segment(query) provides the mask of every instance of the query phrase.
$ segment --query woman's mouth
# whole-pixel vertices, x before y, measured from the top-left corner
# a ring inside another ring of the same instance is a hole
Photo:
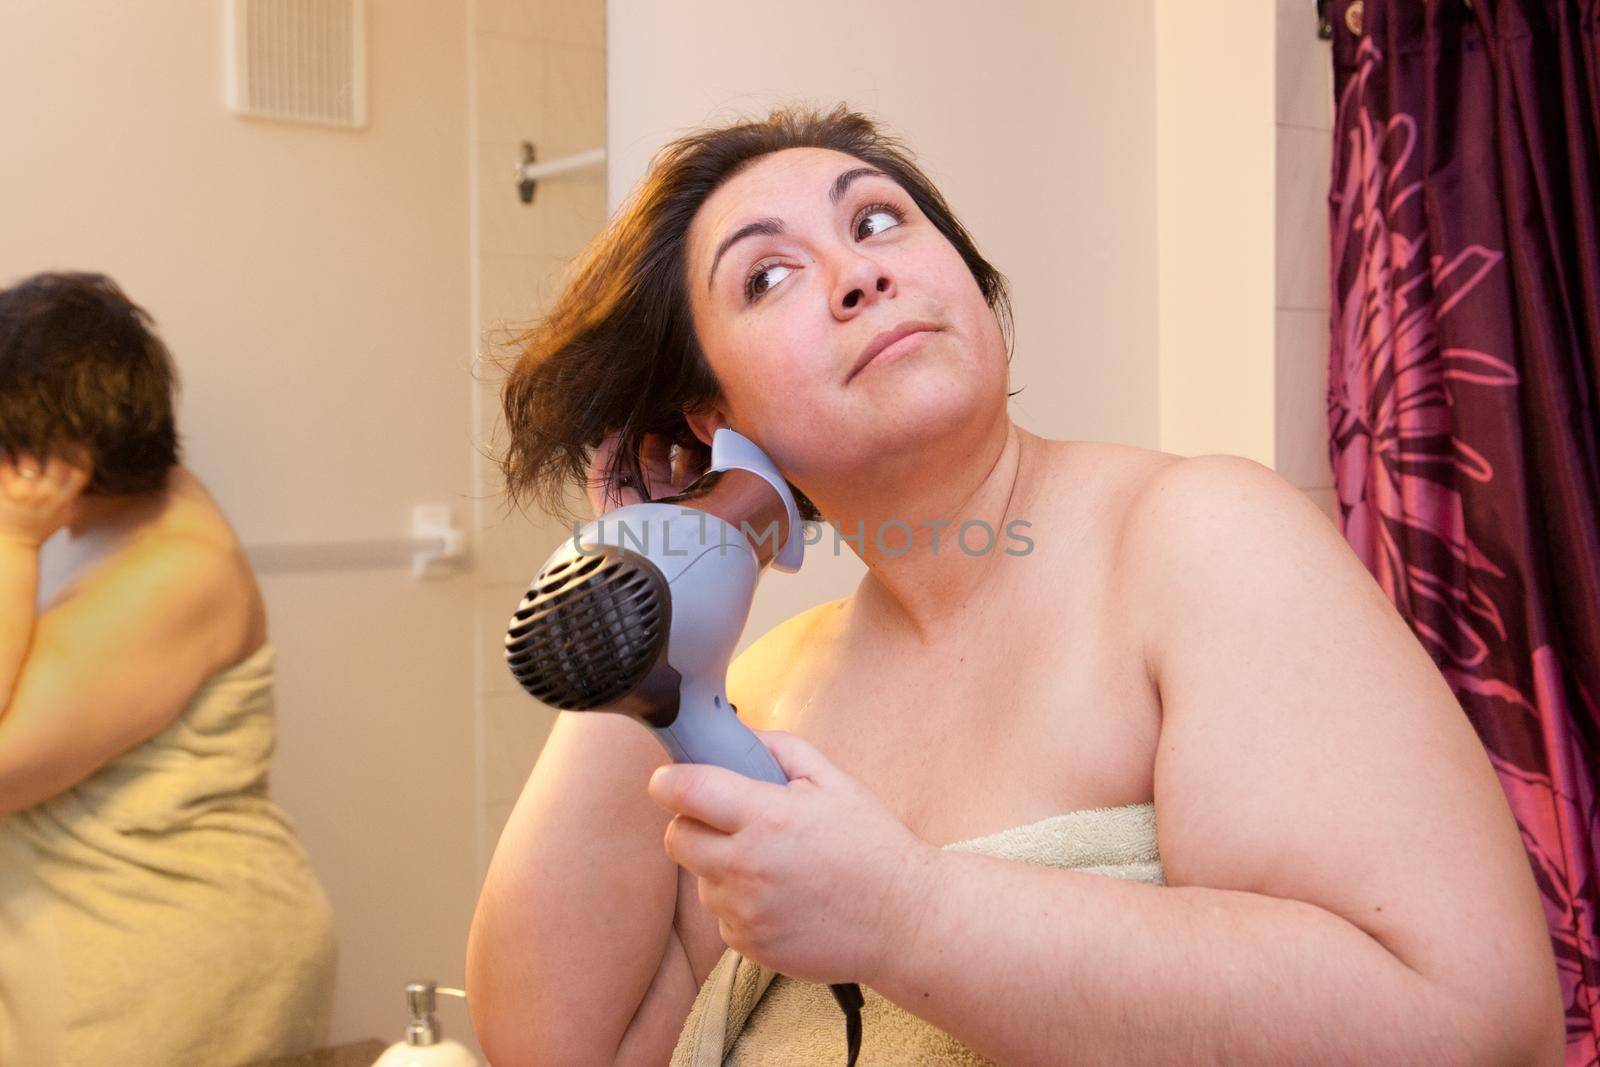
[[[930,323],[914,321],[905,323],[891,330],[878,334],[865,348],[847,379],[846,384],[869,365],[877,363],[886,358],[893,358],[919,347],[931,333],[937,332],[938,327]]]

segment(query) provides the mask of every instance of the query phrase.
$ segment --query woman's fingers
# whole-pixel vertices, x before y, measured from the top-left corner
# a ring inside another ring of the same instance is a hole
[[[639,446],[638,465],[645,481],[643,486],[602,484],[621,442],[620,434],[613,432],[606,437],[596,451],[590,466],[588,496],[595,517],[629,504],[676,495],[702,474],[710,464],[710,449],[696,441],[690,445],[679,445],[668,435],[654,432],[645,434]]]
[[[691,445],[680,445],[675,449],[673,461],[672,479],[676,492],[685,488],[703,473],[708,468],[710,460],[710,449],[697,441]]]
[[[672,463],[673,442],[665,434],[650,433],[645,435],[640,448],[640,464],[647,480],[646,499],[655,499],[673,494]]]
[[[609,511],[619,507],[638,502],[642,498],[636,488],[628,485],[614,485],[609,482],[609,473],[616,451],[620,446],[620,434],[614,432],[607,435],[597,448],[589,466],[586,491],[593,515],[597,518]]]
[[[53,456],[43,458],[25,453],[9,457],[0,457],[0,537],[33,545],[39,545],[63,525],[75,521],[80,495],[89,478],[89,469],[64,458]]]
[[[88,471],[60,456],[51,456],[46,462],[41,476],[59,493],[75,495],[87,481]]]
[[[42,461],[33,454],[23,453],[11,458],[0,458],[0,469],[9,485],[41,494],[76,493],[88,481],[88,468],[58,456],[49,456]]]
[[[670,858],[693,873],[708,874],[725,863],[724,855],[730,835],[689,816],[678,814],[670,820],[663,837],[664,848]]]

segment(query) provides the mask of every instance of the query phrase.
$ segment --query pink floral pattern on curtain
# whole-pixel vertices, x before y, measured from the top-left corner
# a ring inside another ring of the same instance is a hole
[[[1345,19],[1353,0],[1335,4],[1336,138],[1330,195],[1332,308],[1328,418],[1341,530],[1434,658],[1483,741],[1515,813],[1544,904],[1567,1011],[1569,1065],[1600,1064],[1600,871],[1596,775],[1600,742],[1600,424],[1596,421],[1600,312],[1600,251],[1595,219],[1600,192],[1595,5],[1547,2],[1365,3],[1360,17]],[[1562,129],[1589,140],[1555,146],[1549,139]]]

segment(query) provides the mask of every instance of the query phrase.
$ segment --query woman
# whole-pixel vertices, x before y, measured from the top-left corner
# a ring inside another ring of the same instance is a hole
[[[495,1064],[546,1063],[844,1063],[844,1024],[823,983],[861,982],[867,997],[860,1063],[1559,1062],[1563,1027],[1552,951],[1518,830],[1482,748],[1434,665],[1333,528],[1309,500],[1259,463],[1225,455],[1186,458],[1113,444],[1040,439],[1008,418],[1006,286],[899,144],[843,106],[697,132],[663,148],[641,188],[582,259],[550,315],[527,334],[506,390],[509,489],[556,504],[597,448],[598,508],[680,489],[718,426],[729,425],[762,446],[817,515],[839,528],[868,570],[852,596],[807,611],[760,638],[730,668],[729,697],[790,774],[783,788],[704,765],[671,765],[653,737],[620,715],[562,713],[503,833],[480,899],[468,950],[469,1001],[478,1033]],[[999,532],[1024,519],[1032,552],[954,542],[962,525]],[[669,476],[662,447],[683,447]]]
[[[330,907],[286,816],[267,796],[267,772],[274,745],[273,658],[261,596],[234,532],[199,480],[181,465],[173,417],[174,368],[146,315],[103,275],[44,273],[0,293],[0,942],[0,1064],[234,1064],[312,1049],[326,1036],[335,956]]]

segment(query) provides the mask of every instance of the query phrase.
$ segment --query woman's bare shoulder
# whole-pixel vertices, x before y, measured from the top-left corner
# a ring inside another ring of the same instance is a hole
[[[1119,543],[1124,520],[1131,506],[1159,473],[1182,461],[1185,457],[1167,452],[1114,442],[1045,439],[1043,452],[1046,467],[1044,495],[1059,511],[1059,518],[1094,516],[1097,525],[1114,546]]]
[[[1056,474],[1081,472],[1111,484],[1138,478],[1186,458],[1177,454],[1116,442],[1103,441],[1043,439],[1049,461]]]
[[[734,659],[729,669],[727,688],[730,701],[736,705],[740,718],[749,725],[764,729],[771,728],[773,709],[785,684],[801,661],[803,652],[814,647],[830,630],[830,624],[837,619],[850,600],[846,597],[816,605],[793,616],[767,630]]]
[[[209,605],[207,629],[226,637],[218,648],[220,670],[255,652],[266,639],[264,608],[255,578],[243,549],[223,514],[198,480],[180,469],[176,471],[163,506],[146,520],[115,537],[82,566],[58,594],[52,607],[70,598],[80,604],[99,604],[127,596],[130,581]]]

